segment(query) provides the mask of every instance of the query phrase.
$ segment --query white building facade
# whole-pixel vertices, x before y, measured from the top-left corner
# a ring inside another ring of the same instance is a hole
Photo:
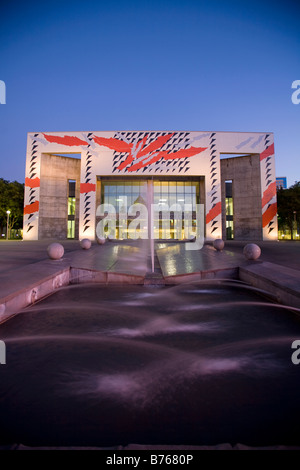
[[[96,132],[37,132],[28,134],[26,166],[23,240],[35,240],[49,238],[83,238],[96,239],[97,207],[105,202],[115,205],[118,217],[120,203],[126,199],[128,206],[141,201],[146,203],[191,204],[194,211],[196,204],[204,204],[205,240],[213,240],[217,238],[256,239],[270,240],[277,239],[277,216],[274,138],[273,133],[170,131],[102,131]],[[160,220],[155,220],[155,238],[165,239]],[[184,237],[177,231],[173,230],[171,237],[180,239]],[[118,229],[114,237],[122,238]]]

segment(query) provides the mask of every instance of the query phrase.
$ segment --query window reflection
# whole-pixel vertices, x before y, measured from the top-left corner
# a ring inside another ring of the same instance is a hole
[[[67,215],[68,215],[67,220],[67,238],[75,238],[75,218],[76,200],[75,195],[76,185],[76,181],[74,180],[69,180],[68,183],[68,188]]]
[[[190,229],[191,235],[196,226],[196,206],[200,201],[200,185],[199,181],[179,181],[153,180],[153,203],[159,205],[161,210],[155,213],[153,222],[154,228],[154,237],[157,239],[183,239],[190,236],[184,232],[184,228],[183,213],[185,204],[189,204],[192,210],[191,217],[192,221]],[[127,198],[127,210],[132,205],[136,203],[147,205],[147,180],[130,180],[122,181],[102,180],[101,187],[101,203],[108,203],[113,205],[116,209],[117,214],[124,211],[125,197]],[[182,209],[180,217],[177,212],[177,206],[175,212],[163,210],[167,204],[169,209],[178,203]],[[130,222],[133,218],[128,217],[127,226],[127,232],[125,229],[125,234],[130,239]],[[118,226],[118,216],[117,219],[117,239],[121,231]],[[124,236],[124,229],[122,228],[123,238]]]
[[[230,240],[234,238],[234,228],[233,207],[233,195],[232,180],[227,180],[225,183],[225,196],[226,218],[226,239]]]

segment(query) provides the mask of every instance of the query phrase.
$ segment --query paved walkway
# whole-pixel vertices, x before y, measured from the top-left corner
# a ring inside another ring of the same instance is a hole
[[[42,282],[57,278],[53,285],[57,287],[64,282],[72,282],[72,277],[67,278],[65,273],[71,271],[78,280],[93,280],[108,282],[108,276],[116,282],[124,282],[117,275],[127,276],[127,282],[134,282],[138,279],[141,284],[151,269],[149,241],[118,241],[107,242],[103,245],[93,244],[89,250],[82,250],[79,241],[61,240],[65,250],[63,259],[58,261],[50,260],[47,254],[47,247],[52,241],[0,241],[0,321],[1,319],[1,308],[18,293],[27,292],[27,298],[33,288]],[[187,244],[172,242],[155,244],[156,260],[156,266],[167,283],[181,282],[183,277],[198,279],[220,277],[238,277],[239,270],[244,273],[244,280],[248,281],[259,287],[258,281],[261,275],[268,285],[272,285],[273,293],[282,287],[296,293],[296,303],[290,305],[298,306],[298,296],[300,305],[300,242],[257,242],[263,251],[258,261],[247,261],[243,254],[243,248],[247,242],[239,242],[231,241],[226,243],[223,251],[219,252],[214,249],[211,243],[207,244],[200,250],[187,250]],[[105,278],[96,277],[105,274]],[[284,297],[280,294],[281,302]],[[40,291],[45,294],[45,289]],[[130,276],[135,278],[130,280]]]
[[[255,243],[259,245],[262,251],[261,255],[259,260],[263,262],[265,261],[288,267],[293,269],[300,270],[300,242],[286,241],[256,241]],[[226,250],[234,255],[241,253],[246,242],[236,241],[226,241]]]
[[[206,244],[200,251],[186,251],[184,243],[156,243],[156,250],[160,256],[160,261],[165,275],[171,275],[194,272],[205,269],[215,269],[226,266],[228,267],[246,262],[242,252],[246,242],[236,241],[227,241],[222,252],[215,251],[211,244]],[[69,261],[76,260],[76,264],[83,262],[86,266],[90,265],[102,270],[113,269],[121,270],[121,259],[128,272],[134,269],[134,261],[138,260],[140,264],[145,261],[149,254],[147,241],[141,242],[113,242],[100,246],[94,243],[91,250],[82,250],[78,241],[70,240],[62,240],[65,251],[64,259]],[[0,273],[8,274],[8,271],[14,271],[26,266],[42,261],[48,260],[47,247],[52,241],[44,240],[42,241],[0,241]],[[300,242],[261,242],[256,242],[261,248],[262,252],[259,262],[265,261],[295,269],[300,270]],[[114,263],[119,259],[119,265]]]

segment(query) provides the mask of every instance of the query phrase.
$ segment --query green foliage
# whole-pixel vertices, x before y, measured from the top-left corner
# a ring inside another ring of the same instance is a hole
[[[300,221],[300,180],[287,189],[281,189],[277,191],[278,217],[278,226],[281,231],[287,226],[291,231],[292,234],[295,227],[295,224],[299,225]]]
[[[16,228],[14,229],[22,228],[23,222],[24,193],[24,185],[16,181],[10,182],[0,177],[0,227],[6,226],[7,220],[7,210],[11,211],[9,218],[9,229]]]

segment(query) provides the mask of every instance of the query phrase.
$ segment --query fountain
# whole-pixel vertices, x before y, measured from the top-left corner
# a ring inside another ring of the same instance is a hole
[[[75,285],[61,288],[47,298],[22,312],[0,326],[0,336],[6,346],[6,366],[0,366],[0,412],[2,420],[0,445],[19,443],[30,446],[115,446],[133,443],[159,445],[216,445],[222,443],[242,443],[249,446],[297,445],[300,410],[298,391],[300,384],[299,369],[291,362],[292,344],[300,335],[299,309],[293,309],[269,302],[253,289],[241,282],[222,280],[193,283],[166,287],[129,286]]]

